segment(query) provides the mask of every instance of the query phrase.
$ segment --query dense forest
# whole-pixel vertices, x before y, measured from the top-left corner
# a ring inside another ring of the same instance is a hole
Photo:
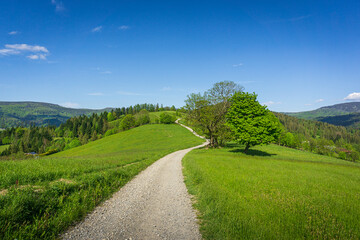
[[[337,126],[322,122],[310,120],[305,120],[279,113],[274,113],[284,127],[284,130],[281,135],[278,142],[281,145],[313,152],[324,155],[332,156],[346,160],[355,161],[359,160],[360,144],[360,130],[355,128],[348,128],[341,126]]]
[[[35,126],[33,123],[29,128],[21,127],[16,127],[8,128],[0,132],[0,143],[4,145],[10,146],[0,154],[3,156],[27,153],[33,153],[46,155],[79,146],[103,137],[138,126],[150,123],[150,119],[149,112],[158,112],[171,110],[174,111],[176,110],[174,106],[168,107],[159,106],[159,104],[136,104],[138,105],[128,107],[118,108],[111,111],[98,114],[93,113],[91,116],[82,115],[77,117],[72,117],[58,127],[54,126]],[[176,120],[173,117],[165,113],[160,115],[159,123],[170,123]]]

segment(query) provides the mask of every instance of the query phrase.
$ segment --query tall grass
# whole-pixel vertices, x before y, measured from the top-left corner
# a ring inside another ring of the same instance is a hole
[[[195,137],[188,130],[176,125],[147,125],[101,139],[82,146],[43,158],[26,160],[0,161],[0,239],[54,239],[71,224],[81,219],[98,204],[109,197],[137,174],[158,159],[171,152],[200,144],[202,140]]]
[[[360,239],[360,165],[333,158],[318,155],[273,145],[257,147],[250,151],[248,155],[244,154],[236,144],[222,149],[207,149],[195,150],[186,155],[183,161],[186,178],[186,183],[190,192],[195,195],[196,201],[195,206],[200,212],[202,234],[205,239]]]

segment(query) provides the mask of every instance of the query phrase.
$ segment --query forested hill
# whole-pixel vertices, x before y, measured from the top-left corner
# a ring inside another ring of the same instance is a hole
[[[291,113],[284,113],[287,115],[304,119],[313,120],[317,120],[319,121],[341,126],[354,127],[360,127],[360,102],[350,102],[346,103],[338,104],[330,106],[323,107],[312,111],[299,112]]]
[[[36,102],[0,102],[0,128],[4,128],[22,125],[26,126],[30,124],[34,124],[38,126],[47,125],[54,125],[58,126],[62,123],[66,122],[66,120],[72,117],[82,115],[90,115],[93,113],[100,113],[106,111],[111,111],[111,108],[98,110],[88,109],[76,109],[63,107],[55,104]]]

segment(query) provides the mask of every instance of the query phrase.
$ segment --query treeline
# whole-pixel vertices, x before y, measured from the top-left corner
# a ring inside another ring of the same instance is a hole
[[[174,106],[170,107],[165,107],[152,104],[138,104],[125,108],[119,108],[115,109],[110,112],[105,112],[88,116],[83,115],[69,119],[58,127],[52,126],[46,126],[40,127],[32,125],[28,128],[20,127],[16,127],[6,129],[0,132],[0,144],[9,144],[9,147],[0,154],[6,156],[13,154],[33,153],[47,155],[60,151],[76,147],[112,134],[142,125],[151,123],[149,112],[163,111],[168,110],[176,110]],[[176,117],[162,112],[159,119],[153,123],[170,123],[174,122]]]
[[[279,113],[274,113],[284,127],[284,129],[278,141],[279,144],[285,146],[293,148],[300,149],[316,153],[335,157],[351,161],[358,161],[360,158],[360,129],[348,128],[341,126],[337,126],[322,122],[310,120],[305,120]]]

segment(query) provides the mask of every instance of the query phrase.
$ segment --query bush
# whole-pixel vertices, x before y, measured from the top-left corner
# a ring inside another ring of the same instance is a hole
[[[125,116],[121,122],[120,127],[121,130],[127,130],[131,128],[135,127],[136,123],[135,122],[135,117],[131,114],[129,114]]]
[[[175,118],[175,117],[167,113],[161,113],[160,118],[160,123],[165,124],[169,124],[174,123],[176,119]]]
[[[70,143],[65,146],[64,150],[70,149],[73,148],[80,146],[81,146],[81,142],[76,138],[77,139],[73,139]]]
[[[115,129],[111,129],[107,131],[106,132],[104,135],[105,137],[108,136],[118,133],[116,132],[118,131],[114,128]]]
[[[136,125],[144,125],[150,123],[150,118],[149,114],[147,110],[144,109],[142,110],[137,114],[136,115]]]

